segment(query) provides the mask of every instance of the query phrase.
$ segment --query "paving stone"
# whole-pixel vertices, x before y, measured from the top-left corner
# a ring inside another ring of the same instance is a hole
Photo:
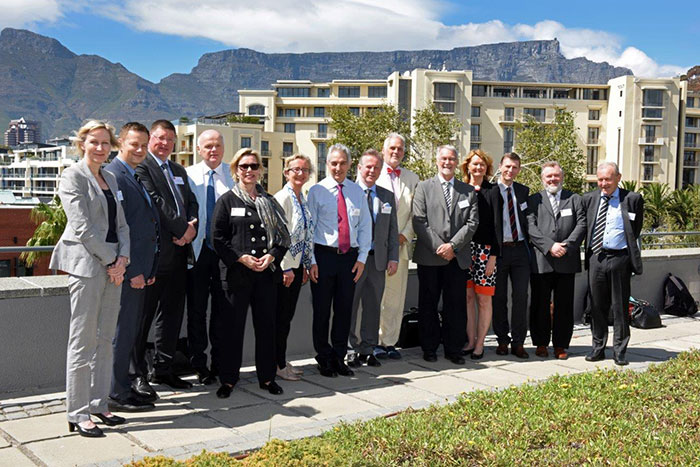
[[[427,368],[414,363],[405,358],[397,361],[388,361],[380,367],[363,367],[363,371],[372,374],[381,379],[390,379],[396,382],[404,382],[423,377],[433,376],[439,373],[438,368]]]
[[[53,401],[49,401],[44,404],[45,407],[60,406],[65,406],[65,400],[51,400]]]
[[[14,447],[8,447],[0,449],[0,465],[4,466],[21,467],[35,467],[36,464],[30,459],[26,456],[18,449]]]
[[[178,446],[183,446],[212,439],[224,438],[234,435],[234,431],[223,427],[208,418],[197,414],[193,414],[173,419],[164,418],[147,421],[138,425],[125,425],[123,430],[153,450],[158,450]]]
[[[509,371],[502,366],[497,368],[485,368],[462,373],[455,375],[458,378],[463,378],[476,383],[488,386],[495,389],[501,389],[525,383],[529,381],[529,377],[521,373]]]
[[[306,416],[319,420],[354,412],[373,409],[373,405],[359,400],[351,396],[339,393],[333,393],[315,396],[297,398],[284,402],[282,405]]]
[[[664,340],[652,342],[646,344],[647,347],[664,349],[668,350],[672,352],[679,352],[688,351],[694,348],[700,347],[700,344],[691,342],[691,341],[680,339],[675,339],[671,340]]]
[[[671,358],[677,356],[679,352],[665,349],[663,348],[655,348],[647,344],[640,346],[630,346],[627,350],[627,359],[631,362],[645,362],[650,363],[669,360]]]
[[[598,369],[614,369],[616,365],[611,357],[601,361],[595,362],[589,362],[585,360],[585,356],[578,356],[574,357],[570,357],[566,360],[557,361],[557,365],[568,367],[580,371],[594,371]]]
[[[22,419],[0,423],[0,428],[21,443],[28,443],[33,441],[50,439],[62,436],[69,436],[66,414],[55,414],[38,417],[30,417]],[[74,433],[72,436],[78,436]]]
[[[39,409],[28,410],[27,412],[30,417],[40,416],[44,415],[48,415],[52,412],[49,409],[45,408],[37,408]]]
[[[4,408],[3,411],[5,414],[9,414],[23,411],[25,409],[21,406],[10,406]]]
[[[239,382],[228,399],[221,399],[216,396],[216,391],[219,386],[210,386],[211,389],[188,393],[183,393],[172,397],[171,400],[196,412],[252,406],[265,403],[266,399],[261,395],[242,390]]]
[[[304,380],[293,382],[287,382],[282,380],[277,382],[283,387],[284,393],[280,395],[272,395],[266,390],[261,389],[256,381],[255,383],[243,385],[242,388],[251,393],[272,401],[282,401],[297,398],[303,398],[310,397],[330,392],[329,389],[325,388]]]
[[[98,463],[110,461],[119,458],[131,457],[135,458],[144,455],[146,451],[125,437],[115,432],[107,432],[105,437],[99,438],[87,438],[79,436],[71,436],[36,442],[27,446],[33,454],[46,464],[53,467],[81,465],[89,463]]]
[[[427,399],[435,394],[405,385],[397,385],[389,387],[384,387],[353,392],[351,397],[371,403],[377,406],[392,406],[398,404],[404,406],[408,406],[412,402]],[[357,407],[354,411],[365,410]]]
[[[19,411],[21,412],[17,412],[11,413],[6,415],[6,419],[9,420],[15,420],[27,418],[29,417],[27,413],[23,411]]]
[[[304,380],[316,385],[333,391],[346,392],[354,389],[390,385],[395,383],[386,378],[379,378],[376,374],[365,371],[366,366],[361,369],[353,369],[356,374],[352,377],[344,377],[340,376],[335,378],[330,378],[322,376],[320,374],[305,376]],[[287,386],[294,387],[295,383],[291,382],[290,383],[284,382],[285,386],[285,393],[287,390]],[[381,368],[385,368],[383,364]]]
[[[577,371],[569,367],[558,365],[552,360],[531,360],[529,361],[522,361],[503,366],[501,369],[522,374],[533,380],[542,380],[550,377],[556,374],[563,375],[576,373]]]
[[[5,448],[11,446],[11,444],[5,439],[1,436],[0,437],[0,449],[3,448]]]
[[[267,431],[270,427],[275,428],[300,424],[307,422],[308,418],[276,404],[269,403],[250,407],[238,408],[225,411],[210,412],[209,416],[232,428],[235,428],[237,432],[244,434],[254,433],[260,431]]]
[[[407,387],[414,387],[431,393],[440,396],[449,396],[480,389],[489,389],[489,386],[449,375],[439,375],[434,377],[422,378],[406,384]]]
[[[678,339],[696,344],[700,344],[700,333],[697,334],[679,337]],[[700,345],[696,345],[695,348],[696,348],[700,347]]]

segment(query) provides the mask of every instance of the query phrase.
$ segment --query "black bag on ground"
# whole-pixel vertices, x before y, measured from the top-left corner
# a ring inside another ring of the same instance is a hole
[[[664,284],[664,313],[679,316],[690,316],[694,314],[698,311],[698,306],[683,281],[679,278],[669,273]]]
[[[636,328],[645,329],[662,328],[662,323],[660,315],[657,309],[647,301],[643,300],[637,300],[630,296],[630,325]]]
[[[409,310],[404,312],[401,325],[398,346],[402,348],[408,348],[420,346],[419,327],[419,313],[417,307],[413,307]]]

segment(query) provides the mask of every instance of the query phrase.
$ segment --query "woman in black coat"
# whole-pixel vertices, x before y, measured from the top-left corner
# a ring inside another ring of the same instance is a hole
[[[233,178],[237,182],[231,190],[220,197],[216,204],[212,218],[213,245],[222,263],[222,281],[227,300],[227,310],[222,317],[219,328],[221,347],[219,369],[220,387],[217,391],[217,397],[228,398],[239,378],[245,325],[248,307],[251,306],[255,337],[255,360],[257,376],[261,387],[273,394],[280,394],[284,391],[275,381],[276,368],[275,351],[275,318],[277,285],[282,281],[281,261],[288,249],[290,241],[282,209],[275,199],[257,183],[262,173],[262,160],[257,152],[249,148],[243,148],[236,153],[230,165]]]

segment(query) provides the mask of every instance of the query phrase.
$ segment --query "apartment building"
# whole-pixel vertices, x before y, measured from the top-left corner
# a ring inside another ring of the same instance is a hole
[[[57,192],[58,182],[64,169],[78,161],[79,157],[70,146],[57,146],[42,144],[30,144],[21,149],[16,149],[9,153],[0,155],[0,190],[7,190],[20,197],[37,197],[43,200],[50,200]]]
[[[10,121],[7,129],[4,134],[4,145],[12,147],[17,146],[22,144],[37,143],[41,141],[41,137],[40,122],[27,120],[22,117],[22,118]]]
[[[689,184],[696,184],[700,183],[700,90],[692,90],[688,89],[687,81],[682,81],[682,98],[680,122],[681,130],[679,133],[679,171],[676,186],[685,186]],[[683,157],[680,158],[681,151]]]

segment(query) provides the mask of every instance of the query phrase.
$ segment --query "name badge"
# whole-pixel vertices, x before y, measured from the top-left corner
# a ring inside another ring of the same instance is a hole
[[[118,190],[117,193],[117,198],[119,201],[123,201],[124,199],[123,194],[121,190]]]
[[[520,210],[523,211],[527,210],[528,206],[527,202],[524,202],[520,204]]]
[[[182,177],[178,176],[174,176],[173,179],[175,183],[175,184],[180,185],[184,185],[184,182]]]
[[[572,216],[572,209],[570,208],[565,208],[567,209],[562,209],[560,212],[561,217]]]
[[[629,212],[628,214],[629,218],[631,221],[635,221],[636,217],[636,213],[632,212]]]
[[[245,208],[243,207],[235,207],[231,208],[231,216],[234,217],[241,217],[245,216]]]
[[[386,203],[382,206],[381,213],[384,214],[391,214],[392,210],[392,206],[388,203]]]
[[[463,209],[470,206],[469,200],[467,199],[465,199],[458,202],[458,207],[461,209]]]
[[[353,216],[359,216],[360,214],[360,209],[358,208],[352,208],[350,212],[350,215]]]

